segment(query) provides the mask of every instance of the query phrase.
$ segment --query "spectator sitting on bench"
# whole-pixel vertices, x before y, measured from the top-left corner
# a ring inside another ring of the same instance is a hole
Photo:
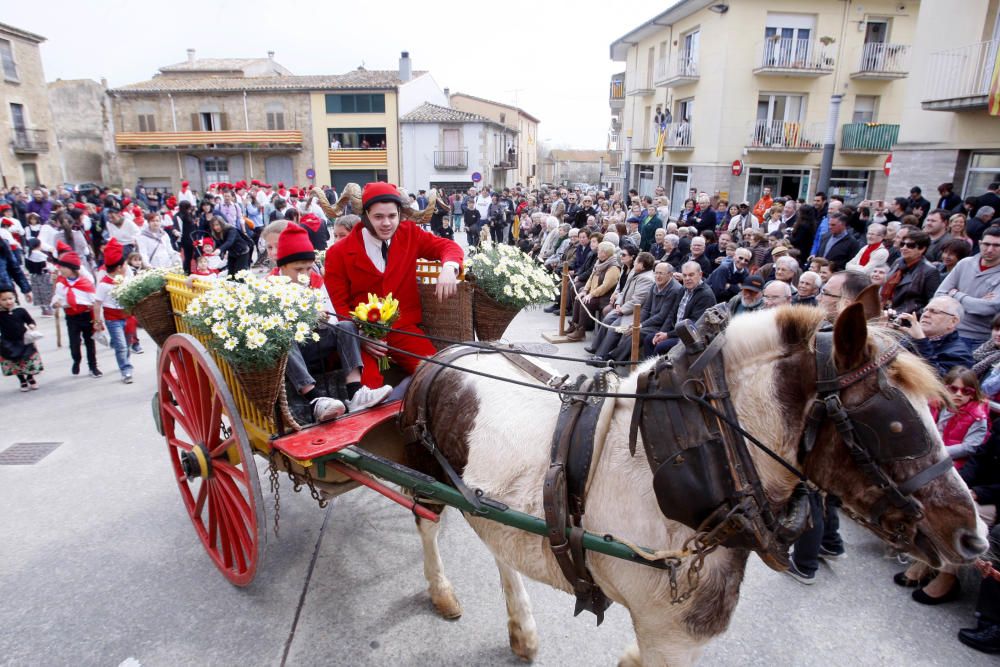
[[[288,356],[286,378],[301,396],[308,400],[312,408],[312,416],[317,423],[341,416],[347,410],[353,412],[377,405],[385,400],[393,390],[389,384],[373,390],[360,384],[363,365],[360,343],[355,326],[352,321],[339,321],[320,281],[319,286],[326,302],[317,331],[320,337],[318,341],[309,340],[293,345]],[[276,257],[277,271],[295,282],[302,282],[316,288],[315,280],[311,280],[316,258],[315,251],[306,230],[297,224],[289,224],[278,237]],[[337,352],[341,367],[346,373],[347,404],[335,398],[320,395],[316,381],[311,373],[307,359],[321,362],[333,352]]]

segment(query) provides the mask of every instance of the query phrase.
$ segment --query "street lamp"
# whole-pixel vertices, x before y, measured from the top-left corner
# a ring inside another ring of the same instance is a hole
[[[708,7],[709,11],[716,12],[714,13],[723,14],[729,11],[729,5],[723,2],[719,2],[711,5]]]

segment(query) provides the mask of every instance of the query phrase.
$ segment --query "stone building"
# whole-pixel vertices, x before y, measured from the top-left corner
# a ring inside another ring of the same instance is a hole
[[[53,186],[63,181],[63,176],[60,167],[59,148],[56,141],[39,45],[46,39],[42,36],[0,23],[0,61],[3,71],[0,88],[5,109],[0,115],[0,181],[5,187],[18,186],[31,187],[41,184]]]
[[[64,180],[75,185],[86,183],[110,184],[115,183],[120,184],[121,178],[116,168],[116,157],[109,126],[110,120],[110,101],[106,93],[106,85],[89,79],[60,80],[48,83],[48,93],[54,124],[54,129],[60,150]]]
[[[601,182],[607,182],[611,163],[611,155],[609,151],[589,150],[574,150],[554,149],[540,162],[540,176],[543,183],[572,186],[577,183],[585,183],[589,185],[597,185]]]

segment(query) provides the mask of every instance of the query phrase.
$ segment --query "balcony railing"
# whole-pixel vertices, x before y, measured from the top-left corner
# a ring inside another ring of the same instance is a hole
[[[468,165],[468,150],[442,150],[440,151],[434,151],[434,167],[437,169],[465,169]]]
[[[788,76],[801,76],[812,77],[826,75],[832,73],[834,68],[833,50],[817,40],[784,38],[774,39],[769,38],[758,45],[756,66],[754,70],[754,74],[780,74]]]
[[[657,85],[671,87],[696,82],[699,78],[699,69],[697,57],[691,53],[677,53],[669,64],[664,62],[661,70],[658,63],[656,81]]]
[[[821,142],[823,130],[823,124],[816,124],[807,128],[804,124],[797,122],[789,122],[777,120],[758,120],[751,124],[750,135],[746,149],[753,151],[783,151],[800,152],[821,150],[822,146]]]
[[[511,170],[518,168],[518,155],[509,153],[495,166],[496,169]]]
[[[298,130],[276,130],[274,131],[202,131],[180,132],[142,132],[116,133],[115,138],[116,144],[119,148],[134,149],[176,148],[184,146],[203,146],[210,145],[241,146],[264,148],[271,146],[286,148],[293,146],[302,147],[302,132]]]
[[[882,43],[866,43],[862,48],[857,68],[850,76],[856,79],[893,79],[906,77],[909,69],[910,45]]]
[[[937,52],[930,54],[928,61],[928,74],[922,103],[923,109],[936,110],[956,110],[982,108],[987,105],[992,72],[1000,40],[992,40]]]
[[[613,79],[610,84],[609,95],[609,103],[612,109],[619,109],[624,107],[625,93],[625,82],[621,79]]]
[[[48,143],[46,130],[19,128],[14,128],[12,132],[12,145],[15,153],[40,153],[47,152],[49,148]]]
[[[666,124],[664,132],[664,148],[667,150],[689,150],[693,148],[691,122],[678,122]]]
[[[328,154],[328,163],[330,167],[342,168],[347,167],[365,167],[376,166],[383,167],[387,166],[388,152],[385,148],[379,149],[342,148],[340,149],[329,149]]]
[[[859,123],[843,124],[840,148],[841,152],[868,153],[887,153],[891,151],[898,138],[899,124]]]

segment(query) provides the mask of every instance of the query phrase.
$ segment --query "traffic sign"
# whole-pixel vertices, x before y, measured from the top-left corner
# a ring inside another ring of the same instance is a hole
[[[475,183],[479,183],[482,179],[482,175],[478,172],[473,172],[471,176],[471,180]]]
[[[892,154],[890,153],[885,160],[883,169],[886,176],[890,176],[892,165]]]
[[[309,180],[315,179],[316,173],[314,169],[310,168],[306,170],[306,175],[307,179],[311,179]]]
[[[744,163],[740,160],[735,160],[732,164],[731,168],[733,176],[740,176],[744,168]]]

